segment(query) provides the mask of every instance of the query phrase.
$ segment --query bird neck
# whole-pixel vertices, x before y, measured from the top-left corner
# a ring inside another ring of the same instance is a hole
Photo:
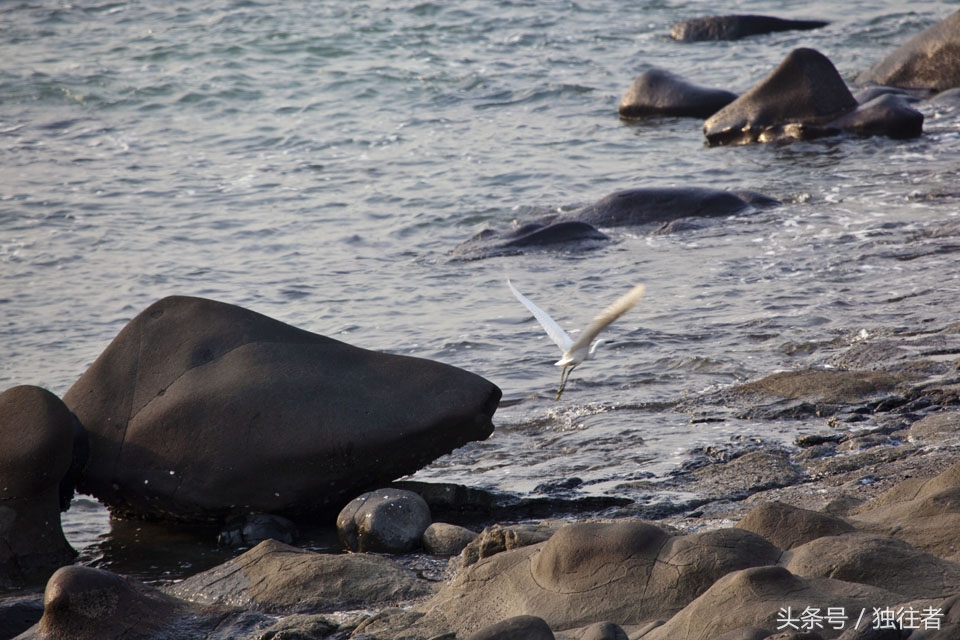
[[[608,341],[602,339],[594,342],[591,346],[585,359],[593,359],[598,349]]]

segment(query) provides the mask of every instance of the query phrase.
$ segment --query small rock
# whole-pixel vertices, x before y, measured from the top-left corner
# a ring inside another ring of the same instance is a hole
[[[432,523],[425,531],[422,538],[422,546],[427,553],[440,556],[455,556],[460,554],[466,546],[478,537],[477,533],[460,526],[444,523]]]
[[[541,618],[529,615],[522,615],[507,619],[484,628],[468,636],[466,640],[554,640],[555,637],[547,623]]]
[[[352,500],[340,513],[337,519],[338,534],[344,547],[352,551],[403,554],[420,547],[423,534],[431,523],[431,517],[428,505],[418,494],[411,491],[392,489],[383,489],[366,493]]]

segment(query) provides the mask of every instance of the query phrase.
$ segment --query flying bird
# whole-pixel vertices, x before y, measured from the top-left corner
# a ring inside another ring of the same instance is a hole
[[[562,351],[562,357],[554,364],[562,368],[561,381],[555,400],[560,399],[570,374],[574,368],[586,360],[593,359],[598,348],[607,341],[603,340],[594,340],[602,330],[635,305],[644,294],[645,286],[641,284],[637,285],[596,316],[586,328],[574,340],[544,311],[538,307],[517,290],[508,278],[507,283],[516,298],[528,309],[544,328],[546,332]]]

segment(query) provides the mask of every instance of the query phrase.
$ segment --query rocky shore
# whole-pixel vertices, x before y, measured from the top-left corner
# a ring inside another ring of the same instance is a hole
[[[221,302],[180,296],[162,299],[135,317],[62,399],[39,387],[15,386],[0,397],[0,638],[59,639],[441,640],[454,639],[670,640],[956,640],[960,630],[960,324],[896,330],[855,341],[827,361],[677,401],[662,410],[688,413],[692,422],[804,420],[817,426],[790,443],[771,443],[745,435],[700,451],[667,478],[634,481],[628,488],[645,491],[650,500],[578,496],[576,477],[546,489],[542,498],[523,498],[455,485],[392,482],[464,444],[490,436],[501,390],[479,376],[437,362],[371,352]],[[121,519],[223,526],[221,541],[237,553],[225,562],[180,580],[151,584],[78,563],[60,528],[59,513],[68,507],[75,487],[105,503]],[[864,130],[847,127],[862,102],[843,92],[838,107],[811,119],[754,122],[754,100],[773,94],[788,98],[786,75],[831,66],[817,51],[797,50],[755,90],[723,107],[718,144],[813,138],[848,130],[873,134],[875,120]],[[313,518],[338,531],[341,547],[335,554],[299,547],[298,521]],[[882,120],[910,110],[905,95],[880,109]],[[934,30],[925,39],[953,42],[952,31]]]

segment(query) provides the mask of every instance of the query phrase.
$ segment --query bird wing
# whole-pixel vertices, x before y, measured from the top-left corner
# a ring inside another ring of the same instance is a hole
[[[538,307],[517,290],[508,278],[507,283],[514,295],[533,315],[537,319],[551,339],[555,342],[562,352],[566,353],[574,342],[567,333],[544,311]]]
[[[567,350],[573,352],[588,347],[591,343],[602,330],[635,305],[644,294],[645,287],[642,283],[634,287],[597,315],[585,329],[578,335],[576,340]]]

